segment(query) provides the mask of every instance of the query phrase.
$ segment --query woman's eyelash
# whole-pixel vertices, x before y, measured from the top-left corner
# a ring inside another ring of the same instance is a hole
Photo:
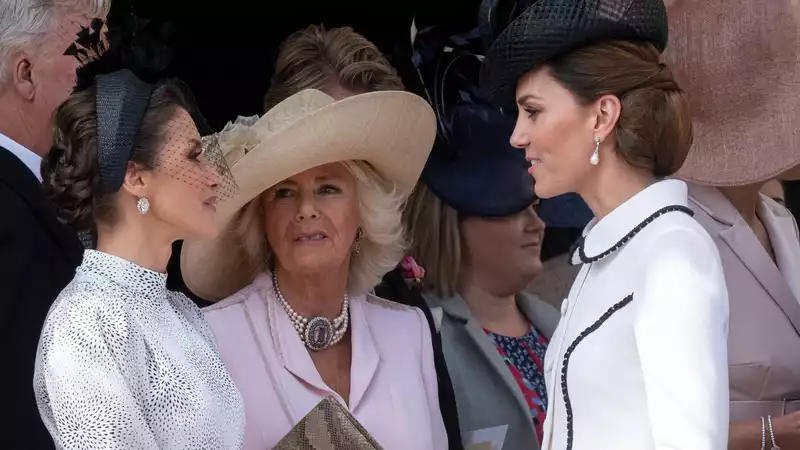
[[[539,110],[534,108],[525,108],[524,110],[528,113],[528,117],[531,118],[539,112]]]

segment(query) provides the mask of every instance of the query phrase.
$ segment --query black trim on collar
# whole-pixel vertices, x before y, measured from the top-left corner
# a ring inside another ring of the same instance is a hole
[[[576,250],[581,264],[588,264],[596,262],[610,255],[624,246],[631,239],[657,218],[664,214],[675,211],[684,213],[693,216],[694,212],[688,207],[680,205],[671,205],[660,209],[652,214],[641,222],[616,243],[615,245],[603,252],[593,257],[588,257],[585,253],[584,245],[586,236],[579,237],[570,251],[569,264],[573,266],[578,265],[578,262],[574,262]]]
[[[561,385],[567,420],[566,429],[567,427],[567,441],[566,450],[572,450],[574,430],[573,429],[573,412],[567,386],[567,373],[569,362],[571,355],[580,342],[590,334],[594,332],[610,318],[615,313],[633,301],[633,294],[629,294],[628,296],[608,309],[599,319],[581,333],[572,343],[567,349],[564,355],[563,363],[561,373]]]

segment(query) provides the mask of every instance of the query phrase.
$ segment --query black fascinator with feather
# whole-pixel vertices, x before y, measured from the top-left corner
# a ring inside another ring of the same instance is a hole
[[[425,92],[436,114],[438,125],[437,139],[421,177],[431,191],[444,202],[465,216],[498,217],[513,215],[531,205],[536,199],[532,177],[527,173],[528,166],[523,151],[512,147],[509,141],[516,121],[516,111],[507,112],[492,105],[481,96],[478,82],[481,64],[484,35],[480,26],[465,34],[447,35],[439,27],[429,27],[416,31],[412,24],[413,63],[424,86]]]
[[[74,51],[68,50],[69,54],[75,54],[79,61],[84,61],[87,54],[99,55],[97,57],[84,63],[78,70],[75,91],[80,91],[94,85],[96,76],[111,73],[125,69],[130,70],[140,80],[149,84],[155,84],[164,77],[171,60],[173,52],[172,44],[176,35],[175,28],[169,23],[159,24],[148,19],[129,14],[117,24],[109,26],[108,30],[104,32],[99,31],[103,24],[96,18],[92,23],[91,29],[82,29],[76,41],[70,48],[77,47]]]
[[[78,47],[86,49],[98,56],[79,68],[74,93],[90,88],[96,89],[97,138],[97,159],[100,172],[101,191],[115,193],[121,186],[137,134],[153,93],[159,84],[165,80],[173,52],[172,44],[176,33],[170,24],[161,24],[130,14],[114,26],[110,26],[103,39],[95,32],[89,32],[89,38],[80,33]],[[170,83],[179,86],[190,107],[188,111],[201,134],[207,135],[213,132],[200,113],[188,88],[176,79],[169,79]],[[96,27],[93,21],[92,30]]]

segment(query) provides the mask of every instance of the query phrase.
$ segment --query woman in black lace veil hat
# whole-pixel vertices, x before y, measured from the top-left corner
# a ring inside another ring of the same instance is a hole
[[[221,360],[213,336],[199,309],[183,295],[167,291],[165,270],[173,241],[190,236],[216,234],[215,202],[235,192],[235,185],[213,140],[201,140],[202,121],[187,90],[177,81],[159,79],[165,54],[147,34],[145,23],[131,18],[124,29],[109,32],[110,50],[79,71],[77,88],[55,114],[55,146],[42,163],[44,188],[61,221],[77,229],[92,230],[97,250],[87,249],[73,281],[63,290],[51,308],[40,338],[33,383],[40,413],[58,449],[239,449],[244,439],[244,410],[241,397]],[[98,35],[87,46],[105,50]]]

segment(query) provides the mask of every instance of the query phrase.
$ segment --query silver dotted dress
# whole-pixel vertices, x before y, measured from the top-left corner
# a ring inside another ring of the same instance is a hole
[[[184,296],[166,289],[166,275],[148,270],[117,257],[93,250],[87,250],[75,278],[62,292],[51,308],[40,339],[34,375],[34,389],[41,416],[58,449],[162,449],[240,449],[243,445],[245,418],[242,398],[221,360],[211,331],[198,308]]]

